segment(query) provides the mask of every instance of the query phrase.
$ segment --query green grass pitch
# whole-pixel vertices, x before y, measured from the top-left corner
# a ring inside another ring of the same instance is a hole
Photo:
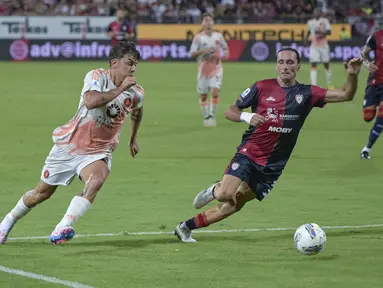
[[[68,187],[60,188],[52,198],[35,209],[15,226],[10,237],[43,236],[47,239],[27,240],[11,240],[0,248],[0,265],[97,287],[157,287],[161,288],[250,287],[303,287],[381,287],[383,263],[382,250],[383,228],[350,228],[326,230],[328,241],[325,250],[315,257],[301,256],[293,246],[294,230],[227,233],[203,233],[194,235],[198,242],[194,245],[182,244],[171,234],[135,236],[131,235],[76,238],[64,246],[52,246],[48,241],[48,236],[65,211],[72,197],[81,191],[82,185],[77,179]],[[216,128],[204,128],[196,91],[196,63],[142,63],[138,65],[137,80],[145,89],[145,113],[138,138],[141,151],[135,160],[130,157],[128,148],[129,126],[125,124],[119,148],[114,152],[111,176],[100,192],[93,206],[75,226],[77,234],[172,231],[179,222],[197,214],[192,205],[195,194],[220,177],[234,153],[246,125],[242,123],[231,123],[224,119],[223,111],[244,90],[257,80],[275,76],[274,64],[240,63],[226,63]],[[240,213],[207,229],[293,228],[309,221],[323,226],[383,224],[382,164],[383,158],[382,139],[375,144],[370,162],[359,159],[360,150],[365,145],[372,124],[363,122],[361,110],[367,74],[364,67],[355,101],[350,103],[328,105],[323,109],[314,109],[304,126],[294,152],[282,176],[269,196],[261,203],[249,203]],[[0,219],[14,206],[22,194],[37,185],[44,161],[52,145],[51,134],[53,129],[69,120],[76,111],[84,77],[87,71],[107,65],[102,62],[34,62],[30,63],[2,63],[0,92],[2,97],[0,108],[1,121],[0,180]],[[0,272],[0,287],[61,287],[45,282]],[[339,88],[344,84],[345,73],[341,64],[333,64],[334,84]],[[297,80],[309,83],[309,64],[304,64]],[[319,84],[325,85],[324,69],[318,69]]]

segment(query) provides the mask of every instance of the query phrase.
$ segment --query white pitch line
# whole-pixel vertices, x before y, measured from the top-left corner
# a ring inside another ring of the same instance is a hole
[[[172,234],[175,232],[156,231],[158,232],[152,231],[154,232],[129,232],[109,233],[87,234],[80,234],[75,236],[75,238],[103,237],[128,236],[156,235],[167,235]],[[275,231],[285,231],[294,230],[297,228],[287,227],[283,227],[281,228],[265,228],[243,229],[232,229],[210,230],[196,230],[192,233],[241,233],[252,232]],[[367,224],[363,225],[339,226],[322,226],[323,229],[347,229],[370,228],[383,227],[383,224]],[[7,239],[12,241],[23,240],[27,240],[48,239],[49,236],[27,236],[23,237],[12,237]]]
[[[85,285],[77,282],[73,282],[65,280],[62,280],[54,277],[44,276],[46,275],[37,274],[20,270],[8,268],[0,265],[0,271],[11,274],[23,276],[29,278],[36,279],[38,280],[56,284],[60,284],[68,287],[77,288],[94,288],[91,286]]]

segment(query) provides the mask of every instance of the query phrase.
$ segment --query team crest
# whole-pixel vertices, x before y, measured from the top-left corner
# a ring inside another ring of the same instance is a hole
[[[237,170],[239,168],[240,164],[236,162],[234,162],[234,164],[233,162],[231,166],[232,170]]]
[[[301,94],[299,94],[295,96],[295,98],[298,104],[301,104],[303,100],[303,95]]]

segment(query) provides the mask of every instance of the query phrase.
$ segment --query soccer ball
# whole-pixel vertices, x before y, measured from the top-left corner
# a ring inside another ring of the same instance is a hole
[[[309,223],[301,226],[297,229],[294,235],[294,244],[298,251],[306,255],[315,255],[319,253],[324,249],[326,242],[326,234],[322,228],[318,225],[314,223]]]

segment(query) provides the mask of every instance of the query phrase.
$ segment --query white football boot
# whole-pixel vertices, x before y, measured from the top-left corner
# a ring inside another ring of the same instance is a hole
[[[194,243],[198,242],[196,240],[192,238],[192,233],[190,229],[185,226],[187,225],[183,225],[184,227],[185,228],[181,228],[182,223],[175,228],[174,233],[182,242],[187,243]]]
[[[215,199],[214,196],[213,191],[215,187],[220,181],[218,181],[202,191],[199,192],[196,196],[193,202],[193,206],[197,209],[199,209],[205,206],[213,200]]]

